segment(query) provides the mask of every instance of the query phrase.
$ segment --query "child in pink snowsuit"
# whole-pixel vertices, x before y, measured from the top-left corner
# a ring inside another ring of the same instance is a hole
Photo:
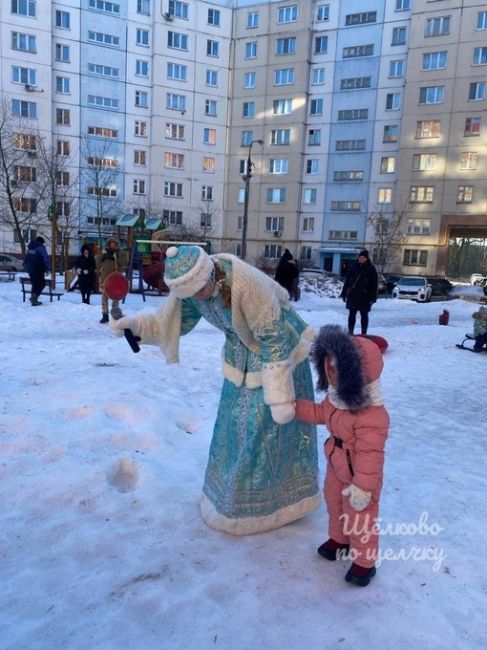
[[[377,571],[374,565],[378,552],[377,520],[383,476],[384,448],[389,426],[389,416],[383,404],[379,378],[383,367],[382,354],[377,345],[367,338],[350,336],[338,326],[330,325],[321,328],[312,351],[314,364],[319,377],[317,389],[329,392],[321,404],[303,400],[296,400],[296,418],[309,422],[326,424],[330,435],[324,447],[327,464],[324,492],[329,518],[329,538],[317,551],[329,561],[350,555],[353,563],[345,577],[347,581],[360,586],[366,586]]]

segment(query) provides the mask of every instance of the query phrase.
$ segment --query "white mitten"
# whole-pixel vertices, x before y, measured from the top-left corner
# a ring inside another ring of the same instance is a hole
[[[359,512],[365,509],[369,505],[371,498],[372,493],[369,491],[365,491],[361,489],[352,483],[348,486],[343,489],[341,493],[344,496],[348,496],[351,507],[356,511]]]
[[[112,330],[115,335],[120,337],[124,336],[124,330],[129,328],[134,336],[138,336],[137,320],[133,318],[129,317],[123,317],[117,320],[114,319],[110,320],[110,326]]]
[[[289,402],[283,404],[271,405],[270,407],[272,419],[278,424],[282,425],[287,423],[291,421],[295,418],[295,402]]]
[[[80,269],[82,268],[77,268],[76,271],[78,275],[80,275],[82,270]]]

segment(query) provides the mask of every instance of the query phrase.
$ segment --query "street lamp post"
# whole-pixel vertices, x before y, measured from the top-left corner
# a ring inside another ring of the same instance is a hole
[[[248,152],[246,174],[242,177],[245,183],[244,206],[244,211],[242,227],[241,254],[240,257],[244,261],[246,257],[247,239],[248,213],[249,201],[250,180],[252,176],[252,168],[253,164],[251,158],[252,145],[255,143],[262,145],[264,144],[263,140],[252,140],[248,146]]]

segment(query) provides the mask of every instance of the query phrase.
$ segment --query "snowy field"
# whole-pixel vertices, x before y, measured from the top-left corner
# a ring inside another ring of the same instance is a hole
[[[461,300],[423,304],[381,298],[372,310],[370,331],[388,339],[382,385],[391,417],[381,515],[383,560],[372,583],[364,589],[345,584],[346,562],[328,563],[315,550],[328,536],[325,506],[302,520],[277,531],[247,538],[234,538],[211,530],[201,521],[197,505],[222,379],[219,362],[223,336],[204,321],[181,344],[181,366],[166,366],[159,349],[145,347],[138,355],[100,323],[100,297],[83,306],[79,293],[66,294],[61,300],[35,308],[22,302],[19,284],[1,282],[0,287],[0,341],[1,408],[0,423],[0,650],[370,650],[478,650],[487,648],[486,484],[487,354],[476,355],[454,348],[471,329],[475,304]],[[304,292],[296,309],[310,325],[345,324],[347,313],[341,300]],[[123,310],[128,313],[155,308],[164,298],[130,295]],[[438,326],[438,316],[446,306],[450,312],[450,326]],[[319,427],[320,450],[327,432]]]

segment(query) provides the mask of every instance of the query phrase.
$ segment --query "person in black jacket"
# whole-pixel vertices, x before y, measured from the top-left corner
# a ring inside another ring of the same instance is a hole
[[[297,264],[290,251],[286,248],[278,264],[275,275],[275,281],[277,282],[288,291],[290,299],[297,301],[298,297],[299,272]]]
[[[45,241],[40,235],[36,240],[29,243],[27,253],[24,262],[24,266],[31,280],[32,286],[32,292],[30,301],[32,306],[37,306],[42,304],[38,299],[46,285],[45,277],[45,273],[49,272],[49,259],[45,245]]]
[[[360,312],[361,320],[361,335],[367,334],[369,319],[369,314],[372,304],[376,302],[378,293],[378,275],[376,270],[370,261],[368,251],[364,249],[359,254],[356,263],[352,265],[346,277],[344,285],[340,296],[346,303],[346,307],[349,311],[348,324],[348,328],[349,334],[353,335],[356,319],[357,312]]]
[[[76,261],[76,269],[78,276],[78,283],[82,298],[82,302],[86,304],[90,304],[90,297],[94,287],[96,265],[94,256],[90,247],[85,243],[81,248],[81,254]]]

